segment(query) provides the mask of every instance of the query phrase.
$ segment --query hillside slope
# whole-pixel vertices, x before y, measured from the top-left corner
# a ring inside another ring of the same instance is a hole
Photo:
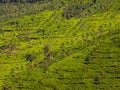
[[[20,5],[12,4],[9,6],[9,4],[0,4],[0,11],[4,12],[0,14],[0,20],[1,18],[0,27],[0,88],[3,90],[119,90],[120,88],[120,54],[120,0],[84,0],[80,2],[79,0],[53,0],[51,1],[40,4],[36,3],[30,4],[18,4]]]

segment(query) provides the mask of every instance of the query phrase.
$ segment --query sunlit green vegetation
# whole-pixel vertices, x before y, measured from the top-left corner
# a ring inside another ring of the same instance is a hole
[[[41,2],[33,3],[8,3],[0,4],[0,88],[3,90],[120,90],[120,37],[120,0],[58,0],[52,0],[39,3]]]

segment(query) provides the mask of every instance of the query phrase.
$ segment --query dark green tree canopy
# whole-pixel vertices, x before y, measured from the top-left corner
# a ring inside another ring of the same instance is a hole
[[[49,0],[0,0],[0,3],[9,3],[14,2],[25,3],[29,3],[40,2],[47,1],[51,1]]]

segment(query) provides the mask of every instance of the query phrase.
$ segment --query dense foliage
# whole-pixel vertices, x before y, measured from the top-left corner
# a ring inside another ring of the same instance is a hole
[[[47,1],[51,1],[49,0],[0,0],[0,3],[14,3],[12,2],[17,3],[31,3],[40,2]]]
[[[120,37],[120,0],[45,0],[41,3],[38,2],[34,3],[8,3],[0,4],[0,90],[120,90]]]

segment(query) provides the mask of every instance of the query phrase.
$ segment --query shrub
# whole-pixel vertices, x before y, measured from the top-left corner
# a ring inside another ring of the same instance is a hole
[[[36,60],[36,56],[33,54],[28,53],[28,54],[25,55],[25,59],[30,62],[32,62],[35,58]]]

